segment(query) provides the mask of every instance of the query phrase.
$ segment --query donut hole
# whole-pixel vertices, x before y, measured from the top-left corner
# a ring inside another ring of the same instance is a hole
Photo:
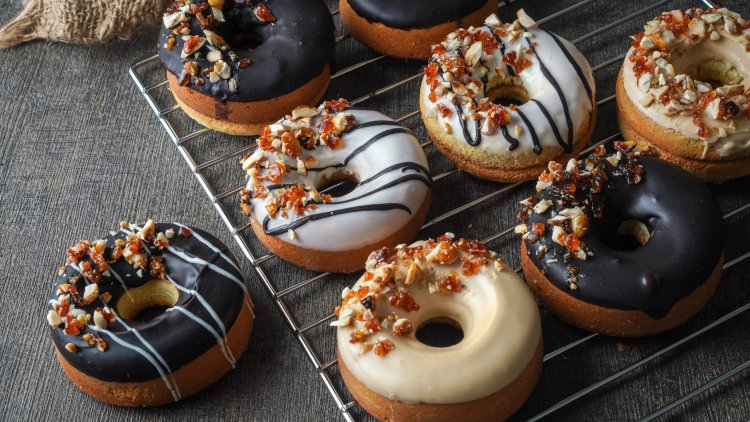
[[[710,84],[715,88],[726,85],[736,85],[742,82],[743,77],[739,71],[733,66],[727,62],[714,59],[708,59],[693,64],[686,67],[682,72],[695,79]]]
[[[604,235],[603,241],[606,246],[614,250],[623,251],[629,251],[637,249],[647,244],[651,237],[652,232],[647,224],[640,220],[636,219],[626,219],[617,225],[613,225],[611,229],[606,231]]]
[[[255,32],[239,32],[232,37],[228,42],[236,51],[250,50],[259,47],[263,42],[263,37],[259,33]]]
[[[323,180],[316,188],[319,192],[330,195],[335,198],[343,196],[352,192],[357,187],[359,182],[353,174],[346,172],[338,172],[333,175]]]
[[[493,103],[509,107],[507,106],[514,105],[519,106],[529,101],[530,97],[527,91],[523,87],[516,85],[502,85],[491,88],[486,95]]]
[[[460,324],[456,321],[450,318],[444,317],[437,317],[426,320],[416,331],[416,339],[427,346],[441,348],[453,346],[461,342],[464,337],[464,333]]]
[[[141,322],[146,322],[156,317],[165,313],[166,309],[175,306],[179,299],[179,292],[173,284],[167,280],[157,280],[153,279],[140,286],[128,289],[127,293],[122,295],[117,301],[116,306],[117,311],[122,318],[126,320]]]

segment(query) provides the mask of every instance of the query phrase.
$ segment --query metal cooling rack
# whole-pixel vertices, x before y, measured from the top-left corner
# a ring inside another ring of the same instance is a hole
[[[290,303],[292,295],[333,276],[328,273],[300,276],[281,288],[279,280],[273,280],[262,264],[274,260],[275,256],[263,249],[253,235],[247,218],[236,212],[239,193],[244,186],[238,162],[242,156],[254,150],[256,144],[245,137],[239,147],[215,157],[203,158],[207,151],[216,151],[218,144],[235,145],[226,139],[239,139],[216,133],[206,128],[195,129],[195,125],[185,116],[168,91],[166,78],[158,63],[158,54],[133,64],[129,69],[129,74],[208,196],[209,200],[221,217],[290,328],[311,361],[313,370],[317,373],[332,397],[335,405],[345,420],[356,421],[363,412],[350,397],[339,377],[336,367],[335,351],[321,352],[312,333],[334,319],[331,312],[337,296],[322,296],[307,292],[319,317],[308,323],[300,323]],[[534,421],[542,419],[608,385],[643,366],[690,342],[750,309],[748,302],[704,326],[572,394],[549,407],[541,410],[528,420]],[[750,359],[743,363],[653,411],[641,419],[645,421],[653,420],[750,368]],[[422,229],[438,226],[445,221],[468,210],[510,193],[527,182],[495,185],[491,191],[428,220]],[[658,1],[572,40],[575,45],[636,19],[643,19],[645,13],[664,7],[670,0]],[[351,101],[354,106],[392,93],[401,87],[408,86],[412,95],[419,91],[417,81],[422,75],[421,71],[379,88]],[[360,71],[377,62],[384,60],[386,56],[378,55],[341,68],[332,77],[332,82],[348,74]],[[545,363],[596,338],[598,334],[587,334],[544,355]],[[583,0],[537,21],[541,25],[592,4],[594,0]],[[513,224],[509,224],[505,229],[491,232],[482,239],[485,244],[507,236],[513,232]],[[592,67],[595,73],[621,62],[625,56],[623,52]],[[413,128],[421,126],[421,121],[413,118],[419,115],[418,109],[395,119]],[[459,172],[449,164],[448,170],[432,175],[437,185],[434,194],[440,194],[439,181]],[[335,330],[319,330],[330,350],[335,341]],[[750,257],[750,251],[730,260],[724,264],[724,271]],[[213,170],[228,162],[231,174],[240,175],[236,180],[227,180],[227,172],[221,173]],[[750,208],[750,202],[726,213],[723,218],[728,219]],[[337,45],[349,37],[336,22],[339,34],[336,39]],[[616,133],[599,140],[595,145],[610,142],[621,135]],[[598,100],[599,108],[614,101],[614,95]],[[429,148],[431,140],[422,144],[429,156],[439,154]],[[695,5],[713,7],[714,3],[709,0],[700,0]],[[276,263],[285,266],[286,271],[305,272],[285,263]],[[358,275],[348,275],[344,285],[352,285]],[[200,139],[207,140],[208,146],[194,146]],[[502,7],[515,1],[501,2]],[[338,10],[332,10],[332,16],[338,15]],[[211,138],[222,138],[219,143]]]

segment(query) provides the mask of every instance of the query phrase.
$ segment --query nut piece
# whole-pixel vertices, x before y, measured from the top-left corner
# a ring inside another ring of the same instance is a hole
[[[478,41],[470,46],[466,53],[464,58],[466,65],[471,67],[477,64],[482,54],[482,42]]]
[[[223,8],[224,4],[224,0],[208,0],[209,5],[214,8],[221,9]]]
[[[155,222],[150,218],[145,224],[142,229],[138,232],[137,237],[144,241],[149,242],[153,239],[155,232]]]
[[[517,12],[518,21],[524,28],[529,29],[533,29],[538,26],[537,22],[533,19],[526,13],[524,9],[519,9]]]
[[[413,331],[413,325],[409,320],[404,318],[399,318],[401,319],[396,320],[393,326],[393,331],[396,336],[405,336],[411,334]]]
[[[404,282],[404,284],[408,286],[416,282],[420,282],[424,278],[424,274],[421,268],[414,262],[412,262],[406,275]]]
[[[588,223],[588,218],[586,214],[580,214],[572,219],[570,223],[573,234],[579,238],[582,238],[586,233],[588,229],[589,224]]]
[[[49,310],[47,316],[47,320],[50,326],[54,328],[60,326],[63,322],[58,313],[54,310]]]
[[[163,15],[163,23],[166,28],[170,29],[174,27],[178,24],[186,19],[184,12],[180,11],[169,15]]]
[[[299,106],[292,111],[292,120],[308,117],[313,117],[317,115],[317,110],[311,107],[307,106]]]
[[[73,353],[77,353],[77,347],[72,343],[67,343],[65,347],[69,352]]]
[[[83,305],[87,305],[93,302],[98,298],[99,294],[98,284],[93,283],[86,286],[84,290],[84,294],[82,299]]]

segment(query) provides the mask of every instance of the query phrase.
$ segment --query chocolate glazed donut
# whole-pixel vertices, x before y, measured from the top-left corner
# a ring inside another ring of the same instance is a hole
[[[159,405],[190,396],[218,379],[235,366],[236,361],[245,350],[253,325],[252,305],[236,260],[219,240],[206,232],[177,224],[154,224],[151,220],[141,229],[131,224],[98,242],[80,242],[68,250],[68,262],[53,285],[48,320],[53,327],[51,334],[64,370],[73,383],[85,392],[100,400],[123,406]],[[152,319],[145,320],[140,312],[149,307]]]
[[[412,1],[390,0],[339,0],[342,21],[348,32],[363,43],[384,54],[401,58],[427,59],[430,55],[431,44],[440,42],[445,35],[459,27],[479,26],[487,16],[497,11],[498,0],[467,0],[463,1],[447,0],[416,0]]]
[[[263,126],[282,117],[298,105],[317,103],[327,87],[330,77],[335,45],[334,26],[330,12],[321,0],[210,0],[195,0],[190,7],[176,0],[166,11],[159,41],[159,55],[176,99],[189,115],[199,122],[216,130],[232,134],[258,134]],[[191,54],[185,54],[183,36],[202,37],[203,45]],[[211,77],[211,72],[216,70],[218,57],[221,62],[229,66],[228,73]]]
[[[605,159],[603,148],[577,165],[573,159],[563,172],[561,165],[550,173],[554,183],[543,175],[540,181],[542,191],[526,201],[529,231],[522,242],[522,259],[527,281],[534,292],[550,308],[564,319],[584,329],[619,336],[642,336],[668,330],[684,322],[703,307],[717,286],[723,262],[723,221],[721,213],[707,186],[683,170],[656,157],[637,157],[622,143],[617,143],[621,151]],[[575,222],[564,219],[576,214],[568,199],[562,199],[568,204],[561,208],[558,201],[571,190],[585,217]],[[580,178],[587,171],[595,177],[601,169],[607,175],[600,193],[592,193],[590,179]],[[561,230],[550,224],[556,217]],[[580,251],[575,249],[580,240]]]

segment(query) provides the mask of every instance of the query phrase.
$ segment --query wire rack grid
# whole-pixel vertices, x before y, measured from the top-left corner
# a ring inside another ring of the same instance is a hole
[[[322,329],[335,318],[331,312],[336,297],[311,295],[309,287],[319,284],[333,275],[326,273],[303,275],[303,271],[293,272],[295,278],[285,283],[272,279],[263,264],[278,260],[262,248],[252,234],[249,221],[236,212],[238,197],[244,185],[241,179],[227,180],[226,173],[213,170],[227,163],[237,168],[240,157],[253,151],[255,142],[245,139],[240,146],[218,156],[202,157],[213,148],[205,147],[189,148],[199,140],[225,137],[206,128],[197,128],[184,116],[168,91],[166,80],[158,65],[158,56],[154,55],[133,64],[128,71],[131,77],[221,217],[306,354],[344,419],[348,421],[357,420],[362,412],[355,401],[351,400],[337,373],[335,354],[331,347],[334,330]],[[546,417],[699,337],[750,309],[750,301],[724,314],[718,318],[647,355],[578,390],[535,414],[528,420],[535,421]],[[517,190],[524,183],[494,184],[489,191],[429,219],[422,228],[424,232],[431,228],[437,229],[448,219]],[[641,420],[653,420],[750,368],[750,359],[743,363],[644,415]],[[646,13],[664,6],[672,0],[663,0],[654,2],[572,40],[576,45],[641,17]],[[422,72],[413,73],[413,67],[410,74],[350,101],[356,105],[396,92],[402,87],[410,89],[411,94],[419,91],[414,81],[420,80]],[[309,322],[300,322],[295,309],[300,307],[289,298],[303,289],[313,305],[313,314],[320,315]],[[358,60],[333,74],[333,81],[350,74],[355,76],[370,66],[385,59],[383,55]],[[545,362],[592,341],[598,334],[579,335],[579,337],[556,348],[544,356]],[[581,0],[537,21],[541,25],[588,6],[596,0]],[[506,237],[514,231],[512,222],[501,229],[490,231],[482,240],[487,243]],[[414,128],[420,125],[418,109],[401,115],[396,120]],[[626,54],[622,51],[614,56],[592,67],[595,73],[621,62]],[[436,183],[460,172],[447,163],[445,170],[431,175]],[[750,251],[735,257],[724,264],[725,270],[750,257]],[[750,208],[750,202],[725,213],[724,218],[729,219]],[[601,138],[593,146],[609,142],[619,137],[619,132]],[[337,25],[339,34],[336,39],[337,46],[350,37]],[[431,140],[421,144],[431,158],[440,155],[430,148]],[[614,94],[598,101],[599,108],[613,102]],[[701,0],[692,5],[714,7],[713,1]],[[356,280],[356,276],[343,276],[349,286]],[[314,337],[323,337],[325,345],[319,348]],[[290,265],[277,262],[276,265],[286,266],[286,271],[294,271]],[[507,5],[511,2],[501,2],[501,10]],[[149,71],[154,82],[147,81]],[[335,17],[339,11],[334,9],[331,13]]]

